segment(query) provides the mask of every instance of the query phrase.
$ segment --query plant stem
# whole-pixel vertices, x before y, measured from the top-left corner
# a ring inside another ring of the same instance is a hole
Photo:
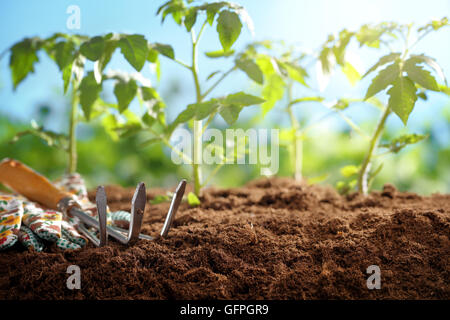
[[[294,179],[299,182],[302,178],[302,167],[303,149],[303,145],[302,134],[300,130],[300,125],[296,118],[292,108],[293,104],[292,103],[292,82],[288,84],[287,90],[288,102],[287,111],[289,115],[292,129],[294,133],[293,144],[293,151],[291,155],[292,162],[294,166]]]
[[[193,161],[192,165],[193,167],[194,189],[194,193],[198,196],[200,195],[202,174],[201,170],[202,148],[202,120],[194,120],[194,127],[193,132],[194,136],[193,147]],[[196,102],[199,103],[202,101],[201,89],[198,76],[197,51],[197,45],[202,32],[205,25],[206,25],[206,20],[199,33],[199,37],[196,39],[193,29],[191,30],[192,40],[192,65],[191,69],[193,76],[195,86],[196,96]]]
[[[234,67],[233,67],[230,69],[221,76],[210,88],[206,90],[202,96],[202,98],[204,98],[219,84],[231,73],[238,68]]]
[[[358,190],[365,195],[368,193],[368,180],[371,164],[371,162],[374,152],[378,145],[380,137],[384,128],[387,119],[391,111],[387,106],[384,112],[377,125],[376,129],[372,138],[371,139],[368,151],[362,164],[361,168],[359,172],[358,181]]]
[[[70,174],[76,172],[77,168],[77,157],[76,134],[76,128],[78,119],[78,105],[79,99],[77,91],[77,86],[76,81],[72,81],[73,86],[71,104],[70,118],[69,127],[69,140],[68,157],[69,155],[68,172]]]

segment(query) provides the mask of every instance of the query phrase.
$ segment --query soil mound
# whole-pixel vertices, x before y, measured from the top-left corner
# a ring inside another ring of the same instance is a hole
[[[383,190],[364,197],[356,193],[345,197],[339,195],[331,188],[301,184],[288,179],[259,179],[242,188],[205,190],[200,207],[190,209],[186,203],[181,206],[168,239],[142,240],[132,247],[126,247],[111,240],[106,248],[96,248],[91,245],[79,251],[64,252],[52,246],[44,253],[27,252],[18,245],[8,251],[0,253],[0,299],[450,299],[450,195],[435,194],[429,197],[397,191],[392,185],[386,185]],[[169,203],[147,206],[143,229],[144,233],[155,235],[160,231]],[[133,191],[113,186],[106,189],[111,209],[128,210]],[[81,268],[81,290],[70,290],[66,288],[67,267],[74,264]],[[378,265],[381,271],[381,290],[368,290],[366,283],[369,274],[365,272],[370,265]],[[149,197],[161,194],[163,190],[150,190]]]

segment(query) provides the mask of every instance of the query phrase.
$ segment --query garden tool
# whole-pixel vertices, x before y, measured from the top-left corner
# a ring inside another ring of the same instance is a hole
[[[138,186],[132,200],[132,213],[130,227],[128,233],[128,237],[124,235],[123,230],[106,225],[105,221],[106,203],[106,196],[103,188],[100,188],[97,198],[97,209],[99,213],[99,222],[86,212],[82,211],[80,205],[70,193],[60,190],[54,186],[44,177],[18,161],[6,159],[0,163],[0,182],[7,186],[18,193],[49,208],[58,210],[70,217],[77,217],[83,224],[100,230],[100,239],[96,239],[90,234],[85,226],[81,226],[80,231],[85,235],[89,234],[89,238],[97,245],[103,245],[107,242],[105,232],[124,244],[133,244],[138,238],[149,239],[152,237],[139,234],[146,202],[146,197],[145,186],[142,182]],[[186,180],[182,180],[179,185],[173,197],[172,201],[161,235],[166,237],[172,222],[183,196],[186,184]]]

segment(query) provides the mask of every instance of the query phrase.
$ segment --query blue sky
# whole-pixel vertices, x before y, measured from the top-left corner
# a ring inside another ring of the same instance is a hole
[[[247,0],[237,2],[246,7],[255,24],[255,34],[253,38],[248,30],[244,30],[235,47],[243,47],[248,41],[265,39],[280,40],[307,48],[316,49],[330,33],[338,33],[342,28],[355,29],[365,23],[391,20],[403,23],[413,22],[418,25],[424,24],[431,19],[450,15],[450,0],[379,0],[375,1],[363,0]],[[151,41],[173,44],[178,59],[190,61],[190,42],[189,34],[169,19],[162,26],[155,12],[164,1],[154,0],[87,0],[83,1],[51,0],[32,1],[22,0],[2,0],[0,4],[0,51],[26,36],[48,36],[55,32],[73,32],[66,28],[67,15],[66,10],[69,5],[78,5],[81,10],[81,29],[75,33],[94,35],[110,32],[138,33],[143,34]],[[12,89],[7,57],[0,60],[0,112],[27,121],[34,115],[28,110],[42,102],[51,101],[57,116],[59,105],[64,103],[57,92],[63,85],[56,66],[42,55],[41,62],[37,65],[35,73],[21,84],[14,93]],[[169,102],[172,117],[194,99],[191,76],[178,66],[162,58],[163,75],[158,87],[168,96],[174,85],[177,81],[182,91]],[[439,61],[446,74],[450,76],[450,27],[430,36],[415,49],[417,53],[425,52]],[[419,131],[428,122],[434,120],[444,107],[449,105],[448,98],[440,94],[432,94],[428,103],[419,102],[411,117],[410,127]],[[323,93],[327,98],[332,99],[339,96],[343,91],[355,97],[362,97],[369,83],[363,82],[352,88],[342,75],[337,74]],[[253,86],[240,74],[223,83],[214,93],[223,94],[244,89],[254,90]],[[220,48],[215,28],[210,28],[205,34],[200,47],[202,51],[216,50]],[[357,65],[362,73],[377,60],[375,54],[363,50]],[[217,68],[217,61],[211,61],[200,54],[201,75],[202,79]],[[118,53],[110,66],[116,69],[132,71]],[[364,118],[368,111],[366,106],[357,106],[350,110],[356,118]],[[390,125],[402,126],[397,118],[392,117]],[[258,112],[253,106],[248,112]],[[312,106],[305,109],[316,112]],[[444,123],[437,128],[447,128]],[[150,75],[146,68],[143,75]],[[227,69],[227,61],[222,64]]]

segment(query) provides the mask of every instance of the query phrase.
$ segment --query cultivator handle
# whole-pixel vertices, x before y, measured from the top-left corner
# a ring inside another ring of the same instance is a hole
[[[52,183],[46,178],[19,161],[11,159],[4,159],[0,164],[0,182],[14,191],[28,198],[28,199],[39,203],[50,209],[57,210],[58,202],[62,199],[67,197],[72,198],[72,194],[64,192],[52,185]]]

